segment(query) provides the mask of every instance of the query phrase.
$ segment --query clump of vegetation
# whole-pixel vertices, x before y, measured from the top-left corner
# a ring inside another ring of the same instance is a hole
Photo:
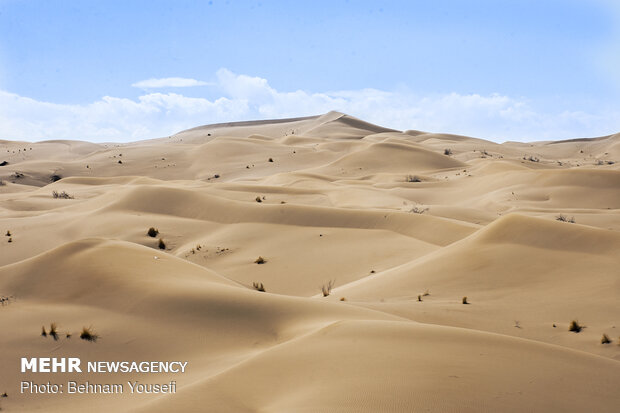
[[[158,229],[154,228],[155,227],[150,227],[147,232],[147,235],[150,237],[156,237],[159,233]]]
[[[558,214],[560,215],[556,216],[556,220],[563,222],[574,223],[576,222],[573,216],[569,218],[569,217],[562,215],[564,214]]]
[[[74,199],[74,197],[66,192],[65,191],[59,192],[55,190],[52,193],[53,198],[56,199]]]
[[[53,340],[58,340],[57,324],[53,322],[50,325],[49,335],[53,337],[55,339]]]
[[[327,284],[324,284],[321,288],[322,293],[324,297],[325,297],[329,296],[334,285],[334,280],[330,280]]]
[[[5,166],[9,164],[9,162],[7,161],[2,161],[1,163],[0,161],[0,166]]]
[[[422,182],[422,180],[416,175],[407,175],[406,180],[408,182]]]
[[[273,158],[270,157],[268,161],[269,162],[274,162]]]
[[[604,333],[601,339],[601,344],[610,344],[611,342],[610,338],[605,334]]]
[[[340,300],[341,301],[346,301],[346,298],[345,297],[341,297]]]
[[[5,235],[5,236],[10,237],[11,235],[11,233],[8,229]]]
[[[462,304],[471,304],[468,301],[468,297],[466,296],[465,295],[462,299]]]
[[[8,395],[5,391],[0,397],[5,398],[9,397],[8,396]]]
[[[160,238],[158,244],[159,249],[164,250],[166,249],[166,245],[162,238]]]
[[[253,262],[257,264],[262,264],[266,263],[266,260],[261,256],[260,256]]]
[[[261,203],[262,201],[261,197],[259,196],[258,195],[255,199],[256,202]]]
[[[41,336],[46,337],[47,337],[47,332],[45,328],[45,326],[42,326]]]
[[[420,302],[424,301],[422,299],[422,295],[418,295],[417,297],[417,301]]]
[[[92,327],[83,327],[82,332],[81,330],[80,338],[87,341],[96,342],[99,337],[93,330]]]
[[[8,242],[8,243],[12,243],[13,242],[11,237],[10,239],[9,237]]]
[[[525,160],[527,160],[533,162],[539,162],[540,160],[539,158],[532,155],[526,156],[528,155],[524,155],[522,159]]]
[[[578,321],[574,320],[572,320],[569,326],[569,331],[577,333],[581,332],[584,327],[585,329],[585,326],[579,324]]]
[[[253,288],[258,291],[263,292],[265,292],[266,291],[264,287],[263,283],[253,282]]]
[[[418,214],[422,214],[430,209],[431,208],[427,208],[429,207],[424,208],[420,206],[414,206],[409,212]]]
[[[50,181],[52,182],[56,182],[60,180],[61,178],[62,180],[62,176],[55,174],[54,174],[50,176]]]
[[[451,149],[447,148],[445,149],[444,150],[444,155],[449,156],[453,154],[451,153],[453,153]]]
[[[427,288],[423,294],[423,296],[429,296],[430,294],[430,292]]]
[[[120,160],[118,160],[118,164],[122,164],[123,162]]]

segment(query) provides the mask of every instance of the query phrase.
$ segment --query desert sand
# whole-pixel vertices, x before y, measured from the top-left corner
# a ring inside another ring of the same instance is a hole
[[[620,399],[620,134],[589,139],[503,144],[463,136],[387,129],[335,111],[315,117],[207,125],[159,139],[122,144],[98,144],[78,141],[0,142],[0,230],[0,296],[7,298],[0,308],[0,392],[1,411],[90,412],[284,412],[618,412]],[[20,373],[20,357],[78,357],[84,360],[183,360],[189,362],[185,374]],[[152,384],[177,380],[176,394],[20,394],[20,381],[57,382],[125,383],[130,379]],[[56,322],[60,338],[41,337],[41,328]],[[82,327],[89,326],[100,337],[93,343],[79,338]],[[573,320],[586,327],[579,333],[568,331]],[[326,297],[321,290],[332,282],[334,286]],[[146,234],[151,226],[159,231],[154,238]],[[612,343],[600,343],[604,333]]]

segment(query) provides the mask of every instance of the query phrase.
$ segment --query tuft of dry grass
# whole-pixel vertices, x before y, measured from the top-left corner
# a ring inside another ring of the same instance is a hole
[[[427,208],[423,208],[420,206],[414,206],[410,211],[411,213],[422,214],[430,209],[431,208],[425,207]]]
[[[159,233],[158,229],[154,228],[155,227],[150,227],[147,232],[147,235],[150,237],[156,237]]]
[[[164,241],[160,237],[158,244],[159,249],[164,250],[166,249],[166,245]]]
[[[468,297],[466,296],[465,295],[462,299],[462,304],[471,304],[468,301]]]
[[[264,287],[263,283],[253,282],[253,288],[258,291],[262,292],[266,292],[265,288]]]
[[[601,339],[601,344],[609,344],[611,343],[611,339],[605,334],[604,333]]]
[[[45,328],[45,326],[42,326],[41,336],[46,337],[47,337],[47,332]]]
[[[452,155],[452,150],[448,148],[447,148],[445,149],[444,150],[444,155],[448,156]]]
[[[99,337],[94,331],[91,327],[83,327],[82,332],[81,330],[80,338],[87,341],[96,342]]]
[[[324,284],[321,288],[322,293],[324,297],[325,297],[329,296],[334,286],[334,280],[330,280],[327,284]]]
[[[57,324],[53,322],[50,325],[49,335],[53,337],[55,341],[58,340]]]
[[[557,221],[572,223],[574,223],[576,222],[573,216],[569,218],[569,217],[562,215],[564,214],[559,214],[556,218]]]
[[[256,202],[261,203],[262,201],[261,197],[259,196],[258,195],[255,199]]]
[[[261,256],[260,256],[253,262],[257,264],[262,264],[266,263],[266,260]]]
[[[65,191],[59,192],[55,190],[52,193],[52,197],[55,199],[74,199],[74,197],[66,192]]]
[[[584,327],[585,329],[585,326],[579,324],[577,320],[572,320],[569,326],[569,331],[577,333],[581,332]]]

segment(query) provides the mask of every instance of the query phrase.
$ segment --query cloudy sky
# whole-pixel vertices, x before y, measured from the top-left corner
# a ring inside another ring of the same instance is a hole
[[[464,134],[503,142],[591,137],[620,132],[620,8],[615,0],[561,0],[307,1],[144,1],[0,0],[0,139],[40,140],[49,139],[78,139],[94,141],[127,141],[166,136],[187,128],[217,122],[313,115],[336,110],[388,127]]]

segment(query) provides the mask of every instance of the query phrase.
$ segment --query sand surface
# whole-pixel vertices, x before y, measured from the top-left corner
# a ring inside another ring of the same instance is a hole
[[[620,135],[565,141],[499,144],[469,137],[383,128],[334,111],[321,116],[273,121],[242,122],[203,126],[159,139],[123,144],[98,144],[76,141],[0,142],[0,213],[0,296],[7,298],[0,308],[0,393],[1,411],[90,412],[425,412],[618,412],[620,399]],[[188,360],[185,374],[20,373],[20,357],[79,357],[83,360]],[[20,394],[20,381],[57,382],[125,383],[131,379],[149,383],[177,382],[177,393],[164,395]],[[91,326],[100,337],[95,343],[79,339],[82,326]],[[59,340],[39,334],[52,323],[58,324]],[[568,331],[572,319],[587,327],[578,333]],[[335,286],[326,298],[320,290],[330,282]],[[160,231],[154,238],[146,235],[150,226]],[[265,292],[254,290],[253,283],[263,284]],[[612,343],[600,344],[604,333]],[[53,191],[71,198],[53,198]]]

